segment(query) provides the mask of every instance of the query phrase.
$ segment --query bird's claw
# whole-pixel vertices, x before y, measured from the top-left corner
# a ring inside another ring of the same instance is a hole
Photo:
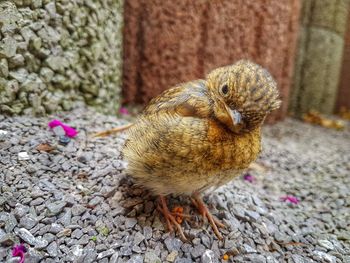
[[[218,238],[220,240],[224,239],[223,238],[218,229],[219,228],[225,228],[225,225],[223,224],[217,219],[212,215],[204,203],[199,195],[194,195],[193,199],[192,197],[191,199],[193,203],[197,208],[202,216],[204,220],[209,220],[209,222],[212,227],[215,234]]]
[[[159,212],[161,212],[165,218],[167,223],[167,226],[170,232],[173,232],[174,230],[173,225],[177,228],[178,232],[180,235],[181,240],[184,242],[188,241],[187,240],[186,236],[185,236],[181,226],[176,220],[175,218],[169,210],[167,206],[166,201],[164,196],[160,196],[161,207],[158,203],[158,205],[157,208]]]

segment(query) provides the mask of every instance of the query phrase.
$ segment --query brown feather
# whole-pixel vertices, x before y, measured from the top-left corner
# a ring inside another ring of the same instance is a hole
[[[200,192],[212,187],[217,187],[229,181],[238,175],[254,161],[260,151],[260,127],[264,119],[269,112],[279,106],[278,93],[275,82],[268,72],[259,66],[248,61],[240,61],[233,65],[217,69],[211,72],[205,80],[199,80],[181,84],[164,92],[159,96],[152,100],[135,124],[129,131],[129,136],[124,148],[123,153],[128,163],[127,172],[136,179],[138,183],[143,185],[157,194],[191,194],[195,192]],[[241,123],[235,123],[230,110],[238,110],[243,118]],[[223,94],[221,88],[224,84],[228,84],[228,94]]]

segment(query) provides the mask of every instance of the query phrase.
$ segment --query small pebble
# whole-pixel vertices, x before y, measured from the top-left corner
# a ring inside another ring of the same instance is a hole
[[[67,136],[63,135],[59,137],[59,143],[62,145],[66,145],[72,140]]]
[[[25,160],[29,160],[30,158],[27,152],[19,152],[18,155],[18,160],[22,161]]]

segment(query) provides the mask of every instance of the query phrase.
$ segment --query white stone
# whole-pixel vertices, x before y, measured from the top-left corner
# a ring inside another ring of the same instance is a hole
[[[30,158],[27,152],[19,152],[18,154],[18,158],[21,162],[21,160],[26,160],[30,159]]]

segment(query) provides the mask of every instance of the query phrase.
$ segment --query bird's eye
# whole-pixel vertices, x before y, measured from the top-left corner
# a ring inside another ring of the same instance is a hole
[[[226,84],[221,87],[221,92],[223,95],[227,95],[229,90],[228,85]]]

